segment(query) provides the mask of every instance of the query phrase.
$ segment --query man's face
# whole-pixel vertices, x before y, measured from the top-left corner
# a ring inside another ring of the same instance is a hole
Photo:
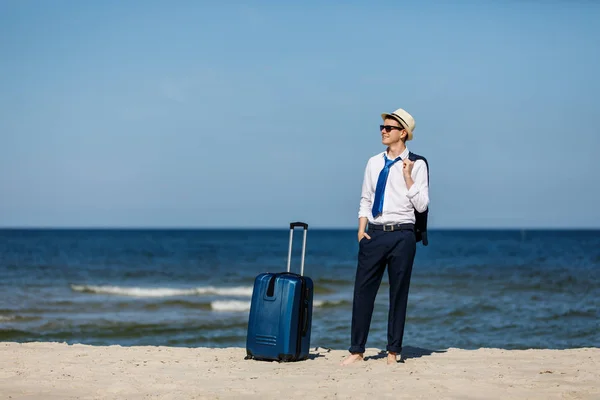
[[[390,118],[386,118],[382,127],[381,126],[382,143],[388,146],[395,143],[401,141],[401,138],[404,131],[402,126],[397,120]]]

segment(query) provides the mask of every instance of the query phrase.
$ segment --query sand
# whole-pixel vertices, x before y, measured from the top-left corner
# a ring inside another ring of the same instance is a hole
[[[600,348],[559,350],[510,350],[492,349],[462,350],[453,348],[437,352],[407,347],[405,361],[388,367],[384,355],[376,349],[369,349],[363,362],[343,367],[338,364],[347,355],[347,351],[312,348],[310,360],[292,363],[284,363],[244,360],[245,348],[214,349],[210,348],[138,347],[71,345],[61,343],[4,343],[0,344],[0,399],[338,399],[383,399],[387,398],[442,399],[600,399]]]

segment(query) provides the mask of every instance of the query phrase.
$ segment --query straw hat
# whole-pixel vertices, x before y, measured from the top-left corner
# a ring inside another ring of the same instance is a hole
[[[413,132],[415,128],[415,121],[413,117],[409,113],[403,109],[400,108],[391,113],[385,113],[381,114],[383,121],[387,118],[392,118],[396,120],[406,129],[407,133],[407,140],[412,140],[413,136]]]

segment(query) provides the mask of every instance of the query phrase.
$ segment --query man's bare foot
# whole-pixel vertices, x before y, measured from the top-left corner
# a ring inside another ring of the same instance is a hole
[[[388,365],[392,365],[397,363],[397,353],[391,352],[389,352],[387,358],[387,363]]]
[[[355,354],[351,354],[344,360],[339,364],[341,365],[348,365],[356,362],[363,361],[363,354],[361,353],[357,353]]]

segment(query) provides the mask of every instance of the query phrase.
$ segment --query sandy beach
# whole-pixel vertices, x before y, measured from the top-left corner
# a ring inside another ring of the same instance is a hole
[[[6,343],[0,343],[0,399],[271,399],[294,398],[341,399],[390,398],[447,399],[600,399],[600,348],[559,350],[516,350],[486,349],[470,350],[450,349],[438,352],[408,347],[404,361],[392,366],[386,365],[384,356],[376,349],[369,349],[364,362],[341,368],[338,363],[347,355],[346,351],[312,348],[310,360],[293,363],[284,363],[244,360],[245,350],[241,348],[214,348],[138,347],[71,345],[60,343]]]

